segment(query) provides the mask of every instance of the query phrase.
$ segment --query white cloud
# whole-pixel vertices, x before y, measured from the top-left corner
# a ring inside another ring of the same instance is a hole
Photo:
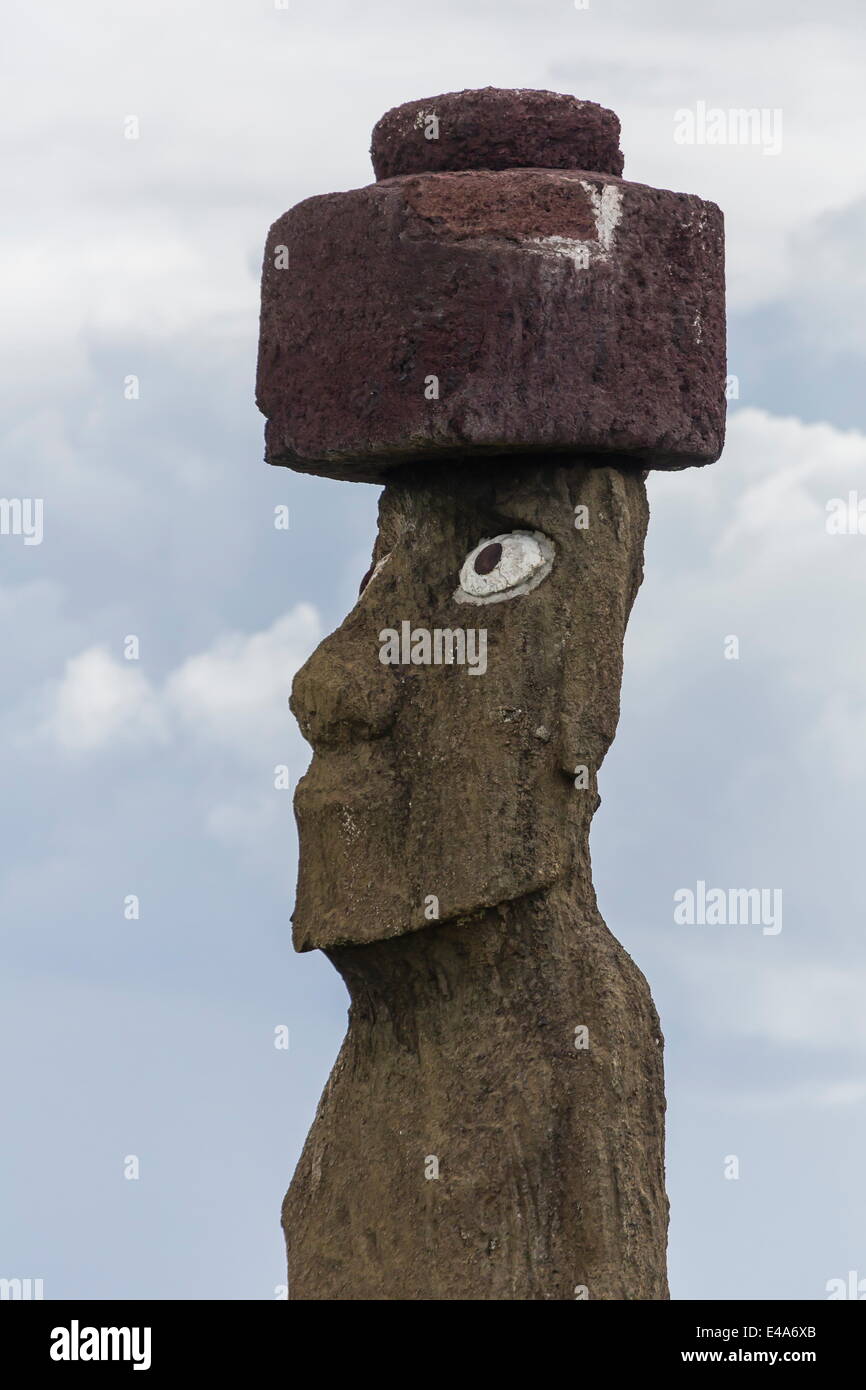
[[[810,1051],[853,1051],[861,1053],[866,1049],[866,1016],[863,1009],[863,999],[866,992],[866,969],[854,966],[842,967],[811,961],[778,963],[768,960],[762,964],[751,962],[747,971],[737,965],[730,968],[730,983],[736,982],[736,989],[720,987],[719,970],[724,977],[725,966],[719,961],[712,972],[714,978],[713,997],[725,997],[725,1021],[727,1028],[748,1037],[762,1038],[781,1046],[791,1046]]]
[[[866,1081],[853,1079],[832,1083],[820,1091],[818,1099],[821,1104],[832,1107],[841,1107],[853,1105],[860,1105],[866,1098]]]
[[[724,458],[706,469],[650,476],[649,489],[653,512],[647,550],[647,574],[628,639],[626,670],[629,679],[639,679],[649,701],[670,699],[670,682],[700,668],[704,680],[711,669],[720,681],[736,670],[758,672],[775,699],[803,715],[796,756],[830,762],[839,777],[861,776],[866,768],[866,651],[856,635],[861,631],[866,534],[829,535],[827,503],[855,492],[866,500],[866,435],[748,408],[731,415]],[[722,660],[723,641],[730,634],[740,638],[739,666]]]
[[[250,635],[228,634],[219,638],[209,650],[189,658],[165,683],[166,707],[198,738],[236,749],[285,730],[290,718],[286,705],[293,675],[320,638],[320,622],[314,606],[300,602],[293,610],[275,621],[269,630]]]
[[[726,5],[721,20],[692,6],[599,5],[580,13],[566,0],[442,2],[435,23],[396,0],[383,0],[366,11],[363,40],[359,42],[356,5],[336,0],[324,12],[304,5],[246,7],[220,0],[209,5],[207,63],[201,63],[201,23],[197,10],[154,4],[125,11],[99,0],[74,8],[48,0],[35,17],[20,9],[5,35],[8,57],[4,80],[16,128],[3,137],[11,194],[5,289],[14,297],[4,379],[23,377],[44,389],[48,351],[52,379],[80,383],[88,368],[86,337],[96,331],[152,340],[185,330],[240,333],[255,319],[256,287],[248,256],[258,256],[270,220],[303,197],[370,182],[369,129],[386,108],[403,100],[471,86],[553,87],[611,105],[622,117],[627,177],[710,196],[723,207],[727,217],[730,303],[754,305],[796,290],[803,280],[797,238],[858,196],[852,181],[865,137],[861,85],[864,41],[839,4],[819,18],[810,7]],[[782,108],[786,143],[772,160],[753,147],[677,146],[673,140],[674,112],[699,100],[724,108]],[[834,260],[819,237],[810,277]],[[132,113],[141,121],[139,140],[124,139],[123,122]],[[71,53],[76,66],[75,102],[65,101]],[[323,98],[323,53],[331,80]],[[771,32],[775,64],[765,61]],[[52,212],[63,207],[62,235]]]
[[[715,1038],[747,1039],[802,1054],[847,1054],[862,1059],[866,1053],[866,1014],[862,1008],[866,990],[866,964],[855,958],[842,965],[818,958],[782,956],[783,944],[780,940],[759,939],[747,953],[732,952],[729,947],[704,946],[686,952],[672,941],[656,946],[667,967],[680,980],[680,997],[700,1030]],[[816,1102],[843,1105],[859,1098],[860,1081],[816,1079],[800,1082]]]
[[[866,197],[823,212],[806,226],[797,229],[792,239],[792,269],[789,296],[797,324],[808,343],[809,360],[827,361],[847,352],[863,354],[866,350],[864,319],[866,315],[866,271],[862,251],[866,229]]]
[[[190,657],[158,687],[152,684],[133,661],[120,660],[103,647],[94,646],[68,660],[62,677],[44,693],[48,708],[40,732],[65,753],[83,755],[123,745],[146,747],[192,734],[197,745],[215,745],[243,759],[257,756],[265,744],[287,734],[291,723],[287,703],[292,677],[321,636],[319,618],[311,604],[300,603],[265,631],[247,635],[235,633],[221,635],[209,649]]]
[[[66,752],[81,754],[95,751],[119,742],[148,743],[165,739],[165,729],[162,712],[153,688],[143,674],[131,662],[119,661],[104,648],[95,645],[67,661],[63,676],[57,684],[51,708],[42,731]]]

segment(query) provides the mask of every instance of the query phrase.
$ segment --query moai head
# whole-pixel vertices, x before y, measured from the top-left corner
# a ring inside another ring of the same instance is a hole
[[[595,105],[552,93],[485,89],[411,103],[386,114],[373,132],[374,186],[306,200],[273,225],[265,252],[258,386],[269,462],[337,478],[386,482],[373,561],[354,610],[297,674],[291,703],[315,757],[295,796],[301,852],[294,934],[298,949],[373,941],[473,913],[551,885],[586,864],[598,768],[616,729],[624,631],[642,571],[646,470],[712,463],[723,447],[725,401],[723,237],[721,212],[711,202],[623,181],[617,117]]]

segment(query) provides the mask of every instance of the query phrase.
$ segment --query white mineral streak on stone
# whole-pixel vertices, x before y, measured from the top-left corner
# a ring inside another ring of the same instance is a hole
[[[355,601],[356,606],[361,603],[368,594],[373,582],[379,575],[384,567],[390,559],[392,551],[388,553],[378,561],[369,578]]]
[[[370,577],[367,588],[375,580],[391,557],[391,552],[388,553],[378,561]]]
[[[581,180],[581,186],[586,190],[591,202],[595,219],[597,240],[603,257],[606,258],[612,248],[614,236],[622,214],[623,192],[622,188],[612,184],[606,184],[599,188],[585,180]]]
[[[359,601],[367,592],[373,582],[379,575],[384,567],[391,557],[391,552],[388,552],[383,558],[379,560],[372,572],[364,588],[359,596]]]
[[[596,243],[578,240],[561,236],[550,236],[539,238],[532,238],[529,243],[530,247],[535,247],[543,253],[547,252],[573,260],[577,269],[588,269],[591,262],[592,255],[596,250]]]
[[[594,241],[585,241],[562,236],[539,237],[528,239],[527,246],[540,252],[571,260],[578,269],[588,269],[594,260],[606,261],[612,249],[615,233],[622,216],[623,190],[616,185],[606,184],[598,188],[587,180],[565,177],[563,181],[578,182],[589,196],[596,227],[596,237]]]

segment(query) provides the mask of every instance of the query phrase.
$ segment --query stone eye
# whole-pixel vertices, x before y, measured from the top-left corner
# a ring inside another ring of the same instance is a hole
[[[459,602],[477,604],[497,602],[531,591],[545,578],[551,569],[555,553],[554,543],[541,533],[517,531],[481,541],[468,555],[460,571],[460,584],[453,597]]]
[[[487,545],[476,554],[473,567],[476,574],[481,575],[489,575],[495,568],[502,557],[502,545],[498,541]]]

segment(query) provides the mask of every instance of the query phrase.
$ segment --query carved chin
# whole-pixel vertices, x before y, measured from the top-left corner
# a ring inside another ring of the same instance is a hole
[[[573,858],[576,838],[565,804],[572,786],[559,773],[554,774],[553,794],[539,795],[539,813],[525,825],[519,825],[520,811],[505,812],[499,798],[509,792],[507,783],[480,785],[451,800],[450,812],[444,815],[440,786],[426,796],[419,784],[408,801],[401,777],[386,768],[381,741],[377,742],[381,765],[363,781],[344,779],[341,758],[319,754],[298,788],[295,807],[301,845],[298,890],[293,920],[295,946],[299,951],[382,940],[474,914],[552,885],[564,873]]]

